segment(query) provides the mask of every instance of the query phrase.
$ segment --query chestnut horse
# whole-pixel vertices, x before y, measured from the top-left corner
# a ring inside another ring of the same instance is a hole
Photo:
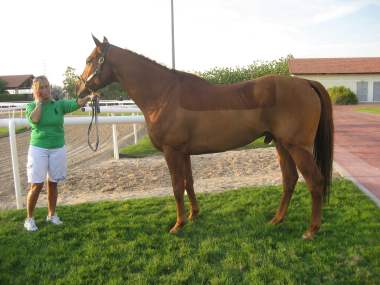
[[[188,195],[191,207],[188,219],[194,219],[199,213],[199,207],[194,190],[190,155],[221,152],[243,146],[262,136],[266,142],[275,141],[283,178],[283,195],[278,209],[271,223],[276,225],[284,220],[298,177],[297,167],[303,176],[311,193],[312,205],[311,224],[302,237],[311,240],[321,226],[322,206],[328,195],[332,177],[333,131],[332,105],[328,93],[320,83],[300,78],[284,76],[267,76],[249,81],[226,85],[214,85],[192,74],[169,69],[145,57],[128,50],[109,44],[106,38],[101,42],[93,36],[96,46],[87,59],[85,68],[76,85],[78,96],[84,96],[113,82],[119,82],[142,111],[146,121],[149,136],[154,146],[163,152],[170,172],[177,210],[177,219],[170,232],[175,233],[186,223],[186,217],[184,203],[184,190]]]

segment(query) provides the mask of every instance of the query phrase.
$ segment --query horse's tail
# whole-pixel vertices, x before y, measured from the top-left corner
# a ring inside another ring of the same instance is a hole
[[[329,196],[332,179],[333,158],[334,138],[334,129],[333,118],[332,103],[329,95],[327,91],[321,83],[314,81],[309,80],[312,87],[315,90],[319,97],[321,102],[321,114],[317,132],[314,143],[314,158],[324,178],[323,193],[323,201],[329,200]]]

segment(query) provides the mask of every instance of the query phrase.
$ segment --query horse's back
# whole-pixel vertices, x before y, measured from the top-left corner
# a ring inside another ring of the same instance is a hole
[[[273,81],[263,78],[260,79],[242,82],[234,84],[223,84],[215,85],[195,80],[190,80],[183,84],[180,94],[180,106],[186,110],[199,111],[241,110],[247,110],[271,107],[275,102],[275,85]]]

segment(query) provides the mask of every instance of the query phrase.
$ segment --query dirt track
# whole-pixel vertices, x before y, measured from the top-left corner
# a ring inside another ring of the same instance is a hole
[[[100,143],[99,150],[95,153],[90,150],[87,144],[87,130],[88,126],[83,126],[69,126],[65,127],[65,138],[68,151],[68,172],[69,176],[71,172],[86,168],[88,164],[92,166],[98,163],[110,159],[113,155],[112,132],[112,125],[99,125]],[[0,209],[11,208],[15,207],[15,199],[13,179],[12,166],[10,152],[9,137],[2,137],[0,141]],[[17,148],[19,160],[19,166],[22,194],[25,195],[27,188],[26,166],[27,154],[29,143],[30,132],[28,131],[17,135]],[[132,125],[126,124],[117,124],[119,147],[124,146],[133,142],[133,129]],[[144,132],[143,126],[138,125],[139,133]],[[94,142],[94,138],[92,138],[91,142]]]
[[[91,152],[87,145],[87,126],[66,127],[66,140],[69,154],[68,159],[68,177],[59,187],[58,205],[100,201],[101,200],[115,200],[168,195],[172,195],[171,181],[164,157],[160,155],[137,159],[132,158],[113,161],[112,136],[111,126],[102,126],[100,130],[101,136],[101,143],[100,152],[95,153]],[[220,153],[192,156],[192,167],[196,192],[218,192],[247,186],[268,185],[276,185],[281,184],[281,172],[277,160],[275,147],[266,149],[234,150]],[[0,191],[0,209],[15,208],[15,203],[8,138],[1,138],[0,143],[2,157],[0,157],[1,172],[0,179],[1,186]],[[17,136],[23,195],[25,195],[27,189],[26,176],[26,161],[29,133],[24,133]],[[132,131],[132,127],[119,125],[119,138],[125,136]],[[47,196],[44,190],[38,201],[37,206],[46,208],[47,202]],[[119,140],[119,146],[125,146],[128,139]],[[129,137],[130,144],[133,140],[133,136]],[[146,132],[142,127],[140,133]],[[25,197],[23,201],[25,207]]]

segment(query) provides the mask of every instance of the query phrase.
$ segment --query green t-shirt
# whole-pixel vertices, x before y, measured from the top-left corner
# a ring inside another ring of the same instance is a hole
[[[36,101],[27,104],[26,109],[26,117],[31,127],[31,133],[30,144],[38,147],[50,149],[63,147],[65,143],[64,140],[64,114],[72,112],[80,108],[80,107],[75,100],[60,100],[56,101],[52,100],[48,102],[42,104],[42,111],[40,119],[38,123],[33,123],[30,116],[36,105]]]

